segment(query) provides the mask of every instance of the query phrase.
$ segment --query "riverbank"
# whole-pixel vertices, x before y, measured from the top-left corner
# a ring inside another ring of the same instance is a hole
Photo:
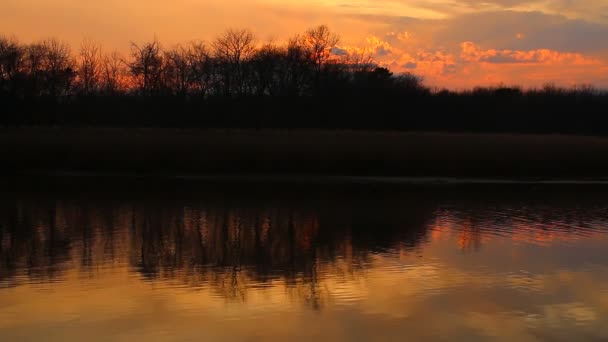
[[[159,176],[240,176],[253,177],[257,175],[341,177],[392,177],[438,179],[453,178],[480,180],[504,179],[515,180],[602,180],[608,177],[608,138],[580,136],[443,133],[362,132],[358,131],[208,130],[89,128],[28,128],[0,128],[0,157],[3,161],[3,172],[12,174],[47,173],[122,174]]]

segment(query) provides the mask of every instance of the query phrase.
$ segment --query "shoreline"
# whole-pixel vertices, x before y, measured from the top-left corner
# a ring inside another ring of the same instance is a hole
[[[48,180],[63,180],[67,179],[88,181],[89,180],[150,181],[177,181],[209,183],[211,182],[226,183],[275,184],[324,185],[372,185],[420,186],[503,185],[587,185],[608,186],[608,177],[589,178],[480,178],[434,177],[405,177],[383,176],[362,176],[299,174],[170,174],[147,174],[125,173],[91,172],[57,171],[39,171],[5,175],[5,179],[29,179],[34,178]]]
[[[428,183],[590,183],[597,184],[608,182],[608,138],[587,136],[516,134],[412,132],[280,130],[236,130],[85,128],[0,128],[0,159],[4,161],[0,174],[8,175],[31,174],[40,175],[51,174],[164,177],[234,181],[273,180],[279,182],[291,181],[310,182],[341,182]]]

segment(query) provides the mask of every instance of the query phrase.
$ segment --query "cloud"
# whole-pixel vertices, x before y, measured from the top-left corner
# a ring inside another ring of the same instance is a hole
[[[365,55],[371,56],[379,65],[389,68],[397,73],[414,71],[418,74],[424,77],[427,81],[437,84],[441,78],[447,77],[454,74],[457,70],[457,56],[442,49],[425,48],[417,45],[411,45],[409,40],[412,36],[393,32],[389,32],[382,36],[369,35],[365,40],[366,43],[361,46],[353,46],[341,47],[350,54]],[[408,39],[404,39],[407,35]]]
[[[416,69],[417,67],[417,63],[413,62],[408,62],[402,66],[404,67],[402,68],[407,69]]]
[[[373,36],[391,45],[392,55],[375,57],[382,63],[398,72],[412,71],[407,67],[416,64],[415,73],[422,75],[428,85],[441,87],[458,88],[505,83],[533,87],[549,83],[567,86],[585,83],[608,89],[608,38],[608,25],[535,11],[493,10],[458,14],[446,19],[386,18],[385,26],[379,26]],[[531,6],[534,1],[498,2],[502,6]],[[407,32],[407,39],[397,39],[398,32]],[[376,16],[371,19],[374,24],[383,20]]]
[[[547,49],[527,50],[528,51],[514,50],[499,50],[493,49],[483,50],[477,45],[471,42],[463,42],[461,45],[462,50],[461,59],[466,62],[476,62],[500,64],[503,63],[509,63],[513,64],[520,63],[533,63],[556,64],[588,65],[601,64],[598,60],[588,58],[579,53],[574,53],[560,52]]]
[[[383,36],[370,36],[366,38],[366,45],[362,47],[348,47],[348,52],[366,53],[374,57],[379,64],[397,72],[413,72],[423,77],[427,85],[434,87],[468,88],[480,85],[495,85],[501,83],[520,85],[526,87],[537,87],[547,83],[569,86],[592,83],[598,86],[608,85],[608,64],[601,59],[574,52],[563,52],[547,49],[514,50],[508,49],[484,48],[478,44],[468,41],[458,43],[455,49],[426,46],[404,40],[395,39],[396,34],[391,30]]]
[[[348,56],[349,54],[349,53],[348,49],[338,47],[334,47],[331,52],[333,55],[340,56]]]
[[[608,44],[606,40],[608,33],[608,25],[593,23],[578,19],[572,20],[562,16],[550,15],[538,12],[497,11],[499,12],[488,12],[465,15],[450,19],[443,24],[441,29],[433,35],[434,40],[444,43],[453,43],[465,41],[473,41],[485,45],[493,45],[505,49],[513,49],[526,50],[543,48],[560,51],[575,51],[583,53],[595,53],[608,51]]]

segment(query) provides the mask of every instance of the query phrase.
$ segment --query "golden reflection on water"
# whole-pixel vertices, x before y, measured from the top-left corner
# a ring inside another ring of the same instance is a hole
[[[44,197],[6,198],[0,204],[0,334],[8,340],[164,340],[168,339],[255,340],[336,340],[471,339],[536,340],[561,338],[606,339],[608,318],[608,205],[553,204],[538,205],[509,201],[445,201],[441,196],[423,199],[408,193],[392,197],[357,199],[336,196],[322,201],[308,200],[193,201],[162,199],[112,200]]]

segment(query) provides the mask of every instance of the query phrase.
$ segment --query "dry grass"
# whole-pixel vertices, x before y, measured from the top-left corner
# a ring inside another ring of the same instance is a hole
[[[120,172],[154,174],[206,174],[223,173],[310,174],[368,176],[425,176],[515,178],[529,177],[552,178],[595,178],[608,176],[608,138],[550,135],[454,134],[442,133],[413,133],[333,131],[267,131],[140,129],[70,128],[0,128],[0,157],[3,161],[3,169],[8,172],[43,171],[59,171]]]

